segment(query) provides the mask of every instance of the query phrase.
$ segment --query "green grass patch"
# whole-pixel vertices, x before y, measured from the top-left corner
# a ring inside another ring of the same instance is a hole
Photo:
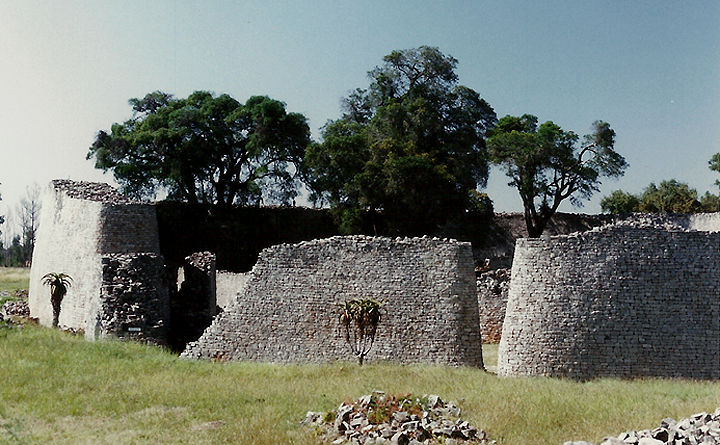
[[[82,338],[46,328],[27,326],[0,330],[0,443],[41,444],[191,444],[239,443],[248,444],[314,444],[317,439],[298,425],[308,411],[328,411],[337,407],[339,403],[379,389],[391,394],[437,394],[446,400],[456,401],[463,411],[463,418],[485,431],[500,444],[560,444],[568,440],[587,440],[599,443],[603,437],[632,429],[655,428],[664,417],[683,418],[700,411],[714,411],[720,404],[720,383],[654,379],[630,381],[604,379],[582,383],[556,379],[534,378],[503,379],[476,369],[429,366],[368,365],[360,367],[353,363],[325,365],[277,365],[253,363],[217,363],[182,360],[159,348],[121,341],[86,342]]]
[[[28,289],[30,277],[30,268],[10,267],[0,267],[0,291],[8,291],[13,292],[24,289]]]

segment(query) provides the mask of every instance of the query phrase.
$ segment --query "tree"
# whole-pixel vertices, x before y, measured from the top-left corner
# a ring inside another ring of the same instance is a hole
[[[41,208],[40,196],[41,194],[41,187],[36,182],[33,185],[26,188],[26,195],[18,202],[17,210],[20,220],[23,251],[23,258],[22,263],[26,264],[31,261],[34,248],[36,233],[38,228],[39,216]]]
[[[639,212],[640,200],[639,196],[619,190],[615,190],[609,196],[603,197],[600,203],[602,212],[612,214],[626,214]]]
[[[68,287],[70,287],[73,279],[68,275],[64,273],[48,273],[42,277],[43,284],[50,286],[51,294],[51,301],[53,309],[53,327],[57,327],[58,325],[62,301],[67,292]]]
[[[185,99],[175,99],[170,95],[159,91],[128,101],[133,109],[133,117],[122,124],[113,124],[110,133],[100,130],[86,157],[95,159],[95,167],[105,171],[112,170],[116,181],[122,185],[123,192],[138,199],[154,197],[159,189],[167,190],[169,199],[186,201],[191,203],[256,204],[266,200],[286,204],[297,195],[294,165],[298,166],[310,141],[310,131],[305,117],[297,113],[287,113],[284,103],[262,96],[252,96],[244,105],[225,94],[215,97],[210,92],[196,91]]]
[[[613,214],[639,212],[646,213],[682,213],[715,212],[720,209],[720,197],[707,193],[699,199],[696,189],[692,188],[686,183],[680,182],[673,179],[661,181],[659,186],[654,183],[649,184],[640,195],[635,195],[618,190],[613,192],[610,196],[604,197],[601,202],[601,207],[604,212]]]
[[[420,234],[434,231],[447,220],[465,211],[471,204],[469,191],[486,185],[488,170],[484,133],[497,122],[493,108],[472,89],[457,85],[456,59],[444,55],[436,48],[424,46],[416,49],[394,51],[383,59],[385,64],[368,72],[371,82],[368,90],[358,89],[343,100],[343,116],[323,127],[323,142],[308,146],[304,168],[305,178],[312,192],[311,199],[314,203],[327,203],[334,210],[345,233],[361,232],[363,223],[368,216],[375,233],[400,234]],[[379,213],[386,225],[379,226]]]
[[[688,183],[683,183],[673,180],[661,181],[659,188],[655,183],[650,183],[644,190],[641,196],[639,211],[646,213],[696,213],[702,211],[702,206],[698,199],[697,191],[689,187]]]
[[[346,340],[350,346],[354,354],[358,357],[360,366],[362,366],[365,356],[368,354],[372,347],[381,315],[380,313],[381,303],[372,299],[353,299],[337,305],[341,308],[340,324],[344,327]]]
[[[505,116],[499,120],[488,141],[488,148],[492,162],[504,167],[507,175],[511,180],[510,185],[518,189],[524,206],[524,215],[529,237],[538,238],[562,202],[567,199],[576,207],[598,190],[601,177],[618,177],[623,175],[627,164],[624,158],[614,150],[615,133],[606,122],[597,121],[592,124],[592,133],[582,138],[570,131],[565,131],[551,121],[538,125],[538,117],[526,114],[521,117]]]
[[[717,153],[708,161],[710,170],[718,172],[720,172],[720,153]],[[720,180],[716,180],[716,185],[720,187]]]
[[[701,206],[703,212],[720,212],[720,196],[709,193],[711,192],[706,192],[700,199]]]

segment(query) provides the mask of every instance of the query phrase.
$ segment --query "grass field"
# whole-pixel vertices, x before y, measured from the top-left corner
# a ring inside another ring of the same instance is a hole
[[[627,381],[604,379],[583,383],[549,378],[501,378],[477,369],[379,364],[360,367],[346,362],[329,365],[276,365],[252,363],[217,363],[183,360],[159,348],[121,341],[86,342],[81,338],[51,329],[29,326],[0,329],[0,444],[316,444],[318,439],[298,424],[307,411],[326,411],[336,408],[339,403],[379,389],[391,393],[436,394],[460,404],[464,418],[485,431],[501,445],[561,444],[568,440],[588,440],[599,444],[603,437],[629,430],[655,428],[664,417],[684,418],[700,411],[714,411],[720,404],[720,383],[654,379]],[[497,345],[483,347],[487,365],[497,358]]]
[[[29,268],[10,267],[0,267],[0,291],[8,291],[12,292],[23,289],[28,289],[29,284],[30,270]]]
[[[714,411],[720,404],[720,383],[667,380],[622,381],[605,379],[582,383],[555,379],[527,378],[502,379],[480,370],[434,366],[358,365],[345,363],[322,366],[195,362],[182,359],[157,348],[128,342],[112,341],[89,343],[80,338],[46,328],[28,326],[22,329],[2,329],[0,335],[0,444],[204,444],[229,443],[248,444],[316,444],[312,434],[298,426],[307,411],[328,411],[342,402],[379,389],[391,393],[436,394],[459,403],[465,419],[484,430],[501,444],[561,444],[567,440],[589,440],[599,443],[604,436],[632,429],[655,428],[664,417],[683,418],[700,411]]]

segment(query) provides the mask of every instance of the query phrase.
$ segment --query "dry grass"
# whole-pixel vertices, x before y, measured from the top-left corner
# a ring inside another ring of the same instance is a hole
[[[23,289],[28,289],[29,285],[30,273],[30,268],[10,267],[0,267],[0,291],[8,291],[12,292]]]
[[[501,444],[560,444],[567,440],[587,440],[599,443],[604,436],[628,430],[656,427],[664,417],[685,417],[699,411],[713,411],[720,403],[720,383],[673,380],[618,381],[606,379],[582,383],[555,379],[503,379],[476,369],[423,366],[374,365],[359,367],[353,364],[283,366],[253,363],[216,363],[182,360],[161,349],[120,341],[88,343],[80,338],[52,330],[29,326],[18,330],[0,330],[0,443],[41,444],[204,444],[227,443],[258,444],[313,444],[316,439],[298,424],[308,410],[325,411],[335,408],[339,403],[379,389],[391,393],[436,394],[459,403],[465,419],[485,430]]]
[[[285,366],[253,363],[216,363],[182,360],[164,350],[129,342],[111,341],[90,343],[69,334],[33,326],[0,329],[0,444],[293,444],[306,445],[318,443],[312,432],[298,426],[307,411],[329,411],[341,402],[379,389],[391,393],[438,394],[444,399],[458,402],[465,418],[503,445],[561,444],[568,440],[588,440],[599,444],[606,435],[616,435],[625,430],[653,428],[665,417],[683,418],[700,411],[714,411],[720,404],[720,383],[654,379],[630,381],[604,379],[582,383],[557,379],[535,378],[504,379],[477,369],[379,364],[360,367],[353,363]],[[27,269],[0,269],[0,289],[20,290],[30,275]],[[483,346],[485,365],[490,369],[497,363],[497,345]]]

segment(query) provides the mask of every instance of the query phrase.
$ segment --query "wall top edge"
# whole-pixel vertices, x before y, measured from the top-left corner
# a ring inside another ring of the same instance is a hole
[[[74,199],[99,202],[112,205],[146,204],[121,194],[115,188],[109,184],[103,183],[58,179],[51,181],[51,187],[58,193],[62,193],[70,198]]]
[[[691,228],[685,228],[677,226],[647,225],[633,224],[622,223],[597,227],[585,232],[577,232],[566,235],[543,236],[539,238],[520,238],[515,242],[519,246],[539,246],[553,243],[593,238],[614,237],[621,237],[625,235],[633,236],[644,234],[677,234],[706,239],[712,239],[716,238],[720,241],[720,231]]]
[[[470,242],[461,241],[451,238],[442,238],[426,236],[418,237],[399,237],[393,238],[380,236],[358,235],[349,235],[347,236],[336,236],[299,242],[294,244],[290,243],[285,243],[272,246],[266,249],[279,249],[298,246],[307,247],[327,245],[367,245],[371,244],[376,245],[397,245],[401,244],[410,245],[427,245],[450,246],[471,246]]]

